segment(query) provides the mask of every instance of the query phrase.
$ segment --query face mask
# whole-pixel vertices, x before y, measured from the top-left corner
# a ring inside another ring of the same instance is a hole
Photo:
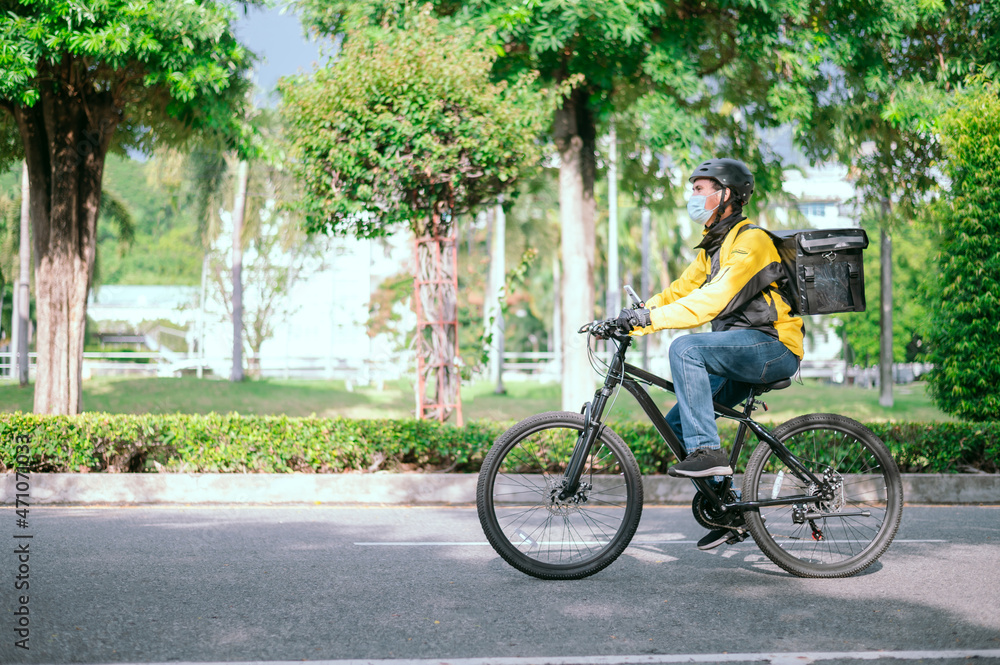
[[[709,220],[718,206],[708,211],[705,207],[707,196],[696,195],[689,198],[687,205],[687,210],[690,217],[693,221],[703,224]]]

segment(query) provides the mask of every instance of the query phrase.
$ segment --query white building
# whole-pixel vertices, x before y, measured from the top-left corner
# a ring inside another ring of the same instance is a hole
[[[370,338],[367,331],[371,295],[385,279],[405,268],[412,250],[409,233],[382,240],[334,239],[325,270],[301,278],[289,291],[288,319],[276,323],[274,336],[261,346],[261,374],[267,376],[346,378],[363,382],[398,378],[407,372],[406,354],[395,349],[395,341],[381,336]],[[203,308],[201,287],[181,286],[137,286],[109,285],[96,288],[90,299],[87,313],[103,333],[140,333],[150,338],[146,345],[165,353],[171,362],[160,371],[167,374],[196,368],[201,363],[217,376],[229,376],[232,359],[232,327],[215,299],[207,297]],[[191,354],[179,354],[157,344],[156,328],[173,328],[185,334]],[[169,325],[157,326],[157,321],[167,321]]]

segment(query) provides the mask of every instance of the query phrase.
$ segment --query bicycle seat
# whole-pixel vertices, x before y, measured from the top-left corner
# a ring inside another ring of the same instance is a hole
[[[771,390],[778,390],[786,388],[791,385],[791,378],[780,380],[775,382],[755,385],[753,389],[754,395],[755,397]]]

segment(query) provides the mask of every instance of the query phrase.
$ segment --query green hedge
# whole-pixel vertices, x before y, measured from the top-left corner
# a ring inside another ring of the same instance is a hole
[[[384,470],[476,472],[491,444],[511,424],[477,420],[461,428],[427,421],[405,420],[364,420],[227,415],[131,415],[87,414],[71,417],[0,413],[0,471],[11,470],[19,437],[29,438],[28,470],[39,472],[301,472],[332,473]],[[868,423],[869,427],[889,445],[903,472],[965,472],[971,468],[997,473],[1000,456],[1000,422],[985,423]],[[629,444],[644,474],[664,473],[675,460],[666,445],[649,423],[611,423],[611,427]],[[724,441],[732,441],[736,427],[729,422],[719,425]]]

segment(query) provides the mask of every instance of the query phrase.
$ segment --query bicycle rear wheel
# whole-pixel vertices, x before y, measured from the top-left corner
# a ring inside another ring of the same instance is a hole
[[[578,492],[562,501],[558,497],[564,486],[564,475],[575,445],[584,427],[583,415],[571,412],[549,412],[530,417],[514,425],[498,439],[484,460],[477,487],[477,506],[482,526],[490,543],[502,558],[522,572],[543,579],[577,579],[594,574],[612,563],[628,545],[638,525],[642,507],[642,487],[638,467],[632,454],[620,437],[607,427],[603,428],[586,461]]]
[[[869,430],[854,420],[834,414],[812,414],[795,418],[776,428],[773,433],[821,482],[817,484],[803,482],[762,442],[750,457],[743,483],[743,500],[755,501],[798,495],[825,495],[824,501],[761,508],[744,512],[748,529],[762,551],[776,564],[792,574],[803,577],[846,577],[861,571],[878,559],[892,541],[900,522],[903,500],[899,471],[886,446]]]

